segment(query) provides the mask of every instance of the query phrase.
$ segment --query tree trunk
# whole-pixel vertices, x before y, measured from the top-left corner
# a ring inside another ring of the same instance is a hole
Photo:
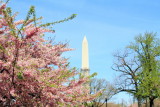
[[[150,107],[154,107],[154,99],[152,98],[149,99]]]
[[[138,107],[141,107],[141,102],[138,101]]]
[[[148,107],[148,102],[146,97],[146,107]]]
[[[108,106],[107,101],[108,103],[108,99],[107,98],[105,99],[106,103],[106,107]]]
[[[138,102],[138,107],[141,107],[141,98],[137,98]]]
[[[107,101],[106,103],[106,107],[108,106]]]

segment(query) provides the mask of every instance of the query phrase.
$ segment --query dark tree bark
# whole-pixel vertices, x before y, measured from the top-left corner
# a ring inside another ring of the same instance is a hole
[[[106,107],[108,106],[107,101],[108,103],[108,99],[106,97],[105,101],[106,103]]]
[[[154,107],[154,98],[149,98],[150,102],[149,100],[150,106],[150,107]]]
[[[141,99],[139,98],[137,98],[138,102],[138,107],[141,107]]]

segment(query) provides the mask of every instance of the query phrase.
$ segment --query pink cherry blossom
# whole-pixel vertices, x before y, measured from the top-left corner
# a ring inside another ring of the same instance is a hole
[[[2,10],[5,10],[6,5],[2,4],[0,7],[0,13],[1,17],[0,22],[0,29],[1,27],[0,34],[0,69],[0,106],[10,106],[17,107],[15,106],[38,107],[62,107],[69,106],[71,107],[76,105],[81,106],[83,102],[89,101],[94,99],[98,94],[92,95],[89,94],[89,89],[84,84],[88,82],[89,77],[83,78],[78,78],[79,72],[73,68],[69,68],[68,63],[68,59],[61,56],[63,52],[74,50],[69,48],[68,49],[68,45],[64,43],[53,44],[43,38],[43,36],[46,32],[55,33],[51,30],[40,26],[35,26],[32,19],[29,19],[27,23],[23,20],[17,21],[13,20],[13,23],[7,24],[7,21],[12,18],[10,15],[6,15]],[[22,29],[18,29],[20,25],[24,25]]]

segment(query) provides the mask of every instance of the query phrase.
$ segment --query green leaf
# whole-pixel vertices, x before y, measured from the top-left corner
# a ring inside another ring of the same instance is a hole
[[[19,79],[23,79],[23,73],[22,72],[18,72],[17,75],[18,80]]]
[[[0,50],[4,50],[4,48],[0,43]]]
[[[46,27],[60,23],[65,22],[71,20],[76,17],[77,14],[72,14],[71,16],[62,20],[56,21],[51,23],[41,24],[40,27]]]

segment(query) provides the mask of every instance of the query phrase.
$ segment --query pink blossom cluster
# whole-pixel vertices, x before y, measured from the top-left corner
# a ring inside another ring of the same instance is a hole
[[[33,21],[29,20],[27,21],[31,21],[26,24],[24,20],[16,21],[11,21],[10,19],[14,20],[13,16],[10,16],[6,13],[5,4],[0,5],[0,67],[0,106],[12,106],[41,107],[60,107],[80,105],[84,102],[94,99],[96,95],[89,95],[89,89],[85,87],[84,83],[88,82],[88,78],[72,79],[74,77],[79,74],[74,68],[69,68],[67,59],[61,56],[63,52],[73,50],[68,48],[66,44],[62,44],[62,43],[54,45],[43,38],[44,33],[48,32],[52,32],[51,30],[41,27],[34,25]],[[19,28],[20,25],[24,25],[22,29]]]

